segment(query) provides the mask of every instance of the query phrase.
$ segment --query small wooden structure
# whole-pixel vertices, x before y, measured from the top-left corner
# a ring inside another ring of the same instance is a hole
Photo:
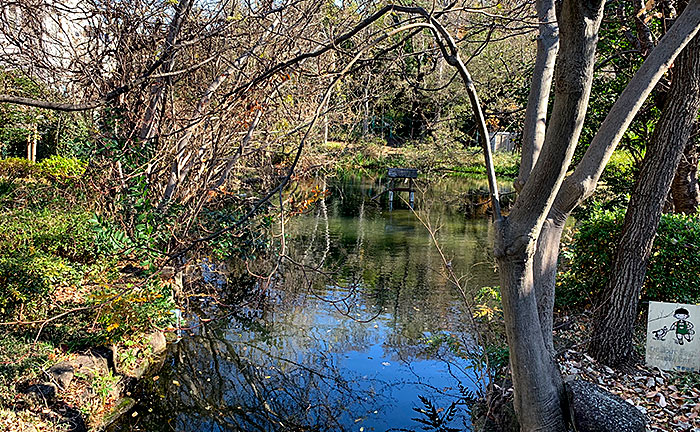
[[[409,204],[412,209],[414,205],[414,179],[416,179],[418,174],[418,170],[409,168],[389,168],[387,174],[389,178],[389,182],[386,190],[389,192],[389,207],[391,211],[393,207],[394,192],[398,192],[405,191],[409,192]],[[404,184],[408,178],[408,187],[397,186],[397,180],[403,180]]]
[[[511,132],[494,132],[490,134],[489,140],[490,144],[492,153],[501,153],[505,152],[510,153],[514,152],[515,146],[516,134]]]

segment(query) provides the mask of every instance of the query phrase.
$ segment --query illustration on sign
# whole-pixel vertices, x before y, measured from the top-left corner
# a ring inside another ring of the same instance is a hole
[[[665,370],[688,371],[700,371],[700,343],[696,335],[696,329],[700,313],[700,305],[657,302],[650,302],[647,327],[646,360],[647,365]]]
[[[677,308],[673,315],[678,320],[672,324],[670,328],[666,326],[658,330],[653,331],[654,337],[657,340],[664,340],[668,332],[675,330],[676,343],[683,346],[684,341],[691,342],[695,333],[693,322],[688,321],[689,313],[687,309],[683,308]]]

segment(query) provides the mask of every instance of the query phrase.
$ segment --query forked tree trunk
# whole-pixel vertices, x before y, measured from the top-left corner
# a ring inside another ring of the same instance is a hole
[[[700,186],[698,180],[698,165],[700,158],[700,139],[697,138],[700,133],[700,125],[696,122],[694,136],[691,136],[686,145],[675,175],[671,188],[671,193],[675,211],[679,213],[690,214],[697,213],[700,205]]]
[[[613,271],[597,307],[589,352],[600,361],[613,365],[621,364],[629,360],[632,353],[632,343],[638,303],[656,230],[679,162],[686,144],[689,140],[700,108],[700,37],[696,36],[675,62],[670,92],[648,148],[628,206],[616,255],[613,264]]]
[[[590,93],[598,31],[603,13],[603,1],[564,1],[559,15],[560,47],[555,74],[555,98],[551,118],[541,152],[508,218],[498,225],[495,249],[501,282],[501,291],[514,389],[514,405],[522,431],[566,431],[566,423],[563,408],[565,399],[560,372],[553,358],[551,339],[551,316],[541,319],[535,280],[536,251],[543,224],[566,173],[581,131]]]

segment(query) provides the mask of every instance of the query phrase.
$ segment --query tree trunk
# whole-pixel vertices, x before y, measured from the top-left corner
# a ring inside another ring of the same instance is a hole
[[[554,240],[561,237],[565,221],[573,209],[594,193],[596,184],[616,146],[627,128],[656,84],[660,80],[681,50],[688,44],[699,30],[700,24],[700,0],[693,0],[662,39],[633,77],[608,114],[585,154],[572,174],[565,179],[558,191],[554,202],[541,231],[535,259],[535,289],[543,303],[538,306],[543,322],[552,315],[549,309],[553,303],[547,297],[553,288],[556,280],[556,266],[551,264],[559,252],[559,244]]]
[[[541,152],[508,218],[498,225],[498,234],[495,240],[495,253],[498,263],[505,324],[510,352],[510,359],[514,390],[514,405],[522,431],[566,431],[566,425],[563,407],[565,401],[560,373],[554,360],[551,339],[551,299],[538,295],[539,283],[535,283],[535,269],[545,262],[536,262],[545,254],[536,254],[538,239],[543,235],[542,228],[568,168],[581,131],[590,93],[598,30],[603,14],[603,2],[564,1],[559,15],[560,47],[555,72],[555,98],[551,118]],[[558,237],[542,237],[543,244],[554,241],[558,252]],[[546,309],[550,309],[541,320],[540,313]],[[542,307],[538,303],[538,296],[543,302]]]
[[[369,85],[370,79],[368,78],[365,85],[364,94],[363,109],[362,132],[362,138],[366,138],[369,132],[369,90]]]
[[[38,127],[35,122],[31,127],[30,132],[27,139],[27,159],[33,162],[36,162],[36,156],[38,144]]]
[[[598,360],[611,365],[621,364],[630,359],[632,352],[632,339],[639,297],[646,273],[646,269],[657,227],[679,162],[686,144],[690,138],[700,105],[700,37],[695,37],[675,62],[670,93],[646,154],[629,203],[616,256],[613,263],[613,272],[604,292],[605,298],[599,299],[589,351]]]
[[[697,121],[694,128],[696,137],[692,137],[687,143],[677,169],[671,188],[672,198],[675,210],[677,213],[692,214],[697,213],[700,202],[700,186],[698,182],[698,165],[700,157],[700,142],[697,135],[700,134],[700,125]]]
[[[646,23],[648,22],[648,11],[644,0],[634,0],[635,19],[634,17],[637,36],[641,55],[645,58],[654,47],[653,36],[650,29]]]
[[[556,354],[553,341],[553,313],[555,297],[556,278],[560,241],[568,215],[560,212],[556,209],[552,208],[549,216],[545,221],[537,241],[537,246],[534,265],[535,287],[539,317],[542,335],[546,349],[551,353],[553,358]]]
[[[533,255],[534,243],[519,248],[518,252],[498,256],[498,262],[506,332],[509,346],[511,371],[514,390],[514,405],[522,431],[567,431],[562,407],[565,399],[563,384],[558,366],[546,346],[542,334],[538,313],[537,300],[534,289],[533,272]],[[505,233],[504,242],[512,244],[518,242],[508,233],[506,220],[504,229],[498,230]]]

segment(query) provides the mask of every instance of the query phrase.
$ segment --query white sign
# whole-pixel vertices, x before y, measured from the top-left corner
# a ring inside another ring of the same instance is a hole
[[[663,370],[686,371],[700,371],[700,343],[697,332],[700,321],[700,305],[693,305],[658,302],[650,302],[649,309],[647,331],[647,340],[646,361],[647,365],[657,367]]]

